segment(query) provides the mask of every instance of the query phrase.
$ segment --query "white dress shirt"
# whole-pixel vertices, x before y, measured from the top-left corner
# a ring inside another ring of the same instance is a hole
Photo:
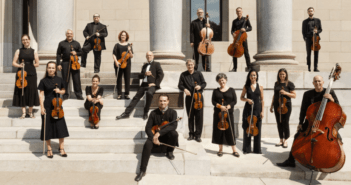
[[[151,64],[153,61],[151,61],[150,63],[149,61],[147,68],[146,66],[146,71],[145,72],[149,71]],[[146,76],[143,81],[143,82],[147,82],[147,77],[149,76]]]

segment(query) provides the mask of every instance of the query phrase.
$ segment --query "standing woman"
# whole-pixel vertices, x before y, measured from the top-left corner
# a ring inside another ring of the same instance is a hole
[[[288,74],[287,69],[283,68],[278,71],[277,78],[277,82],[275,83],[274,90],[274,94],[272,99],[272,103],[270,109],[271,113],[273,113],[273,107],[274,109],[275,114],[279,135],[280,139],[280,143],[276,144],[277,147],[282,146],[284,147],[282,148],[286,148],[288,147],[287,140],[288,139],[290,135],[289,126],[289,121],[291,113],[292,107],[291,102],[291,98],[296,98],[296,96],[295,87],[293,83],[288,80]],[[282,98],[286,98],[287,101],[286,106],[288,110],[287,114],[282,114],[281,117],[281,122],[280,119],[280,113],[278,112],[279,106],[279,100],[281,94]]]
[[[34,118],[33,110],[33,106],[39,106],[39,98],[37,88],[37,75],[35,67],[39,67],[39,60],[38,55],[36,51],[30,47],[30,37],[25,34],[21,38],[22,40],[23,48],[17,50],[14,56],[12,65],[18,68],[18,71],[22,70],[23,66],[22,61],[23,60],[25,64],[24,69],[27,73],[27,75],[25,78],[27,81],[27,85],[24,89],[24,94],[22,97],[22,89],[15,86],[14,94],[13,99],[13,106],[22,107],[22,115],[19,119],[24,119],[26,116],[26,106],[29,106],[29,117]],[[16,72],[16,81],[18,78]],[[35,61],[35,64],[32,62]]]
[[[103,93],[103,88],[98,86],[100,82],[100,78],[98,75],[94,75],[92,79],[92,86],[86,86],[86,90],[85,88],[87,98],[85,103],[84,104],[85,109],[87,109],[89,113],[89,117],[91,116],[90,109],[94,104],[98,107],[98,111],[97,114],[99,118],[100,121],[101,119],[101,110],[103,107],[103,101],[102,97]],[[91,129],[97,129],[99,128],[99,124],[93,125],[95,124],[91,123],[90,124]]]
[[[64,117],[60,119],[54,119],[51,115],[53,108],[52,101],[56,96],[58,94],[63,95],[65,92],[63,79],[57,76],[57,69],[56,62],[51,61],[46,64],[46,73],[44,78],[40,82],[38,88],[40,91],[40,104],[42,117],[41,140],[44,140],[44,117],[46,113],[46,115],[45,138],[48,150],[47,151],[47,157],[53,158],[53,156],[50,139],[54,139],[59,138],[59,152],[62,157],[68,157],[64,149],[64,138],[69,136],[68,130],[66,124]],[[55,88],[55,84],[57,84],[57,88]],[[45,100],[43,99],[45,95]]]
[[[253,153],[261,154],[261,133],[262,119],[264,116],[264,100],[263,87],[261,86],[257,83],[259,78],[258,73],[258,72],[254,70],[250,70],[250,71],[247,76],[247,79],[240,98],[242,102],[243,101],[246,102],[245,105],[243,113],[243,123],[242,127],[244,131],[243,136],[243,152],[244,154],[251,153],[251,135],[249,136],[247,135],[246,130],[249,126],[247,119],[250,115],[251,117],[251,112],[252,108],[251,107],[252,103],[254,103],[253,108],[253,115],[257,117],[257,121],[256,125],[259,131],[258,135],[254,137],[254,148]],[[246,93],[246,97],[245,99],[245,95]]]
[[[131,58],[133,58],[133,53],[132,48],[128,45],[127,41],[129,40],[129,36],[127,32],[123,30],[119,33],[118,38],[120,42],[115,45],[113,51],[114,66],[115,70],[115,74],[117,75],[117,71],[119,67],[119,72],[117,78],[117,88],[118,94],[117,99],[122,99],[122,76],[124,73],[125,87],[125,99],[130,99],[129,94],[130,88],[130,84],[131,64]],[[127,55],[128,51],[130,55],[128,60],[127,61],[127,67],[123,69],[119,66],[122,65],[117,61],[122,58],[122,52],[126,52]]]
[[[236,145],[234,125],[234,118],[233,114],[234,106],[237,102],[236,94],[234,89],[227,86],[227,76],[223,73],[219,73],[216,77],[216,81],[219,83],[220,87],[213,90],[212,99],[212,103],[215,107],[214,106],[213,125],[212,143],[219,144],[219,151],[217,154],[220,158],[223,154],[223,144],[231,146],[233,151],[233,156],[240,157],[239,153],[237,152]],[[224,130],[220,130],[218,127],[218,123],[222,120],[218,117],[220,112],[224,113],[229,111],[229,114],[226,120],[229,125],[228,129]],[[224,102],[222,106],[222,98]]]

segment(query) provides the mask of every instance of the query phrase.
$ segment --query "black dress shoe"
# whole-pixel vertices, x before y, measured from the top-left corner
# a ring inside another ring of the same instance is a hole
[[[76,95],[76,98],[79,100],[84,100],[84,98],[80,95]]]
[[[67,100],[69,96],[67,95],[63,95],[63,100]]]
[[[167,152],[166,157],[170,160],[174,160],[175,159],[175,155],[174,157],[173,152]]]
[[[126,114],[125,112],[123,113],[119,116],[116,117],[117,120],[122,119],[129,118],[129,114]]]
[[[146,174],[146,173],[142,171],[141,170],[137,176],[136,175],[135,181],[137,181],[137,182],[141,180],[143,176],[144,177]]]
[[[125,95],[124,99],[125,99],[129,100],[130,99],[129,95]]]
[[[308,68],[308,71],[311,72],[311,70],[312,69]]]
[[[246,154],[244,155],[249,154],[253,152],[245,152],[244,150],[243,154]]]
[[[144,113],[143,118],[145,120],[149,119],[148,118],[148,113]]]
[[[237,72],[237,69],[232,68],[234,69],[230,70],[230,72]]]
[[[295,167],[296,166],[295,162],[291,162],[288,160],[287,160],[282,163],[277,163],[277,166],[284,167]]]
[[[194,140],[194,136],[190,134],[187,140],[190,141],[190,140]]]
[[[233,155],[236,157],[240,157],[240,154],[237,152],[233,152]]]
[[[317,69],[314,69],[314,72],[321,72]]]
[[[200,142],[198,143],[202,142],[201,138],[199,137],[195,137],[195,141]]]

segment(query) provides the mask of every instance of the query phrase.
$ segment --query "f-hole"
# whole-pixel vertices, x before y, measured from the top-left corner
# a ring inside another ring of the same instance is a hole
[[[330,129],[327,127],[325,127],[325,130],[327,130],[327,137],[328,141],[333,141],[333,138],[330,138],[329,135]]]

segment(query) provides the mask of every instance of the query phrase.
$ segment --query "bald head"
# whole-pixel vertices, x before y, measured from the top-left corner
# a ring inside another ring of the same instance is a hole
[[[323,90],[323,86],[324,82],[323,77],[319,75],[316,75],[313,79],[313,84],[315,88],[315,89],[317,92],[321,92]]]
[[[148,62],[151,62],[154,58],[154,56],[152,52],[150,51],[149,50],[146,54],[146,58]]]

